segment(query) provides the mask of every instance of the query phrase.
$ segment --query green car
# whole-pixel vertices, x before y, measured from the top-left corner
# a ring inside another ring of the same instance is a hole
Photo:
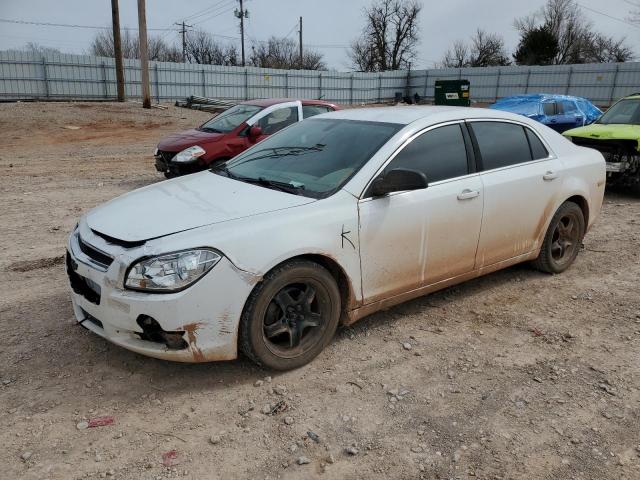
[[[608,183],[622,183],[627,184],[640,182],[640,93],[623,98],[609,108],[597,121],[590,125],[565,131],[563,135],[578,145],[595,149],[602,153],[606,161],[607,179]]]

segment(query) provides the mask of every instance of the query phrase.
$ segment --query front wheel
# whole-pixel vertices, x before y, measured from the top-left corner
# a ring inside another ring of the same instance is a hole
[[[551,273],[560,273],[566,270],[573,263],[579,252],[585,232],[585,220],[581,208],[573,202],[564,202],[554,215],[546,232],[539,256],[533,263],[534,267],[544,272]]]
[[[319,354],[330,341],[336,331],[341,311],[341,300],[338,287],[332,275],[323,267],[313,262],[296,260],[284,264],[269,272],[261,283],[257,285],[247,301],[240,321],[239,345],[244,354],[257,363],[276,370],[287,370],[297,368],[309,362]]]

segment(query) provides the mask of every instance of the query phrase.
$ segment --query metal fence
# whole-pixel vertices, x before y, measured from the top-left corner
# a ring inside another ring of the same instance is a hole
[[[397,92],[433,99],[435,80],[465,78],[471,81],[471,100],[478,102],[492,102],[501,97],[515,94],[544,92],[575,95],[588,98],[598,105],[609,105],[617,98],[640,91],[640,63],[600,64],[520,67],[516,66],[502,67],[421,70],[374,73],[285,70],[158,62],[150,62],[151,95],[156,102],[181,99],[193,95],[239,100],[270,97],[319,98],[345,104],[383,102],[394,98]],[[44,56],[28,52],[0,51],[0,100],[36,99],[63,100],[113,100],[116,96],[115,66],[112,58],[64,54],[48,54]],[[141,94],[139,61],[125,59],[126,94],[128,98],[139,98]]]

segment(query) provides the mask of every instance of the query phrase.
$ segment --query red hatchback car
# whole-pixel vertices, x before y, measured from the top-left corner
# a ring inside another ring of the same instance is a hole
[[[160,141],[155,152],[155,165],[157,170],[164,173],[167,178],[179,175],[191,173],[208,168],[213,163],[230,159],[266,137],[294,123],[318,114],[325,113],[339,109],[337,105],[323,101],[314,100],[265,99],[244,102],[228,109],[197,128],[169,135]]]

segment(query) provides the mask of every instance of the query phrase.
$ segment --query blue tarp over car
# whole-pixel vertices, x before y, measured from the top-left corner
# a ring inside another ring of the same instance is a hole
[[[586,99],[580,97],[551,94],[530,94],[505,97],[499,100],[489,108],[520,114],[540,122],[560,132],[592,123],[600,117],[603,112]]]

